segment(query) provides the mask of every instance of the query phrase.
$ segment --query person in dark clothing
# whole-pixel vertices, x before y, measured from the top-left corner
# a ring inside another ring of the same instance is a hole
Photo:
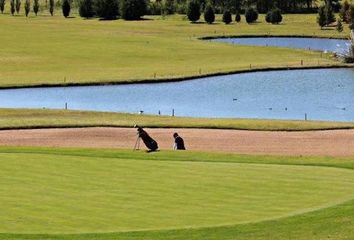
[[[184,140],[182,139],[183,138],[179,136],[178,133],[174,133],[173,136],[175,140],[175,142],[174,149],[177,150],[187,150],[185,149]]]
[[[156,151],[158,149],[158,145],[157,143],[154,139],[149,136],[147,132],[143,130],[144,129],[136,125],[137,129],[137,132],[138,136],[142,139],[144,143],[149,150],[150,151]]]

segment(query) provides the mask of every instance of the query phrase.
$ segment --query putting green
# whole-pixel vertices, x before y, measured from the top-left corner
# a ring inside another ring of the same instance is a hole
[[[148,229],[171,229],[236,224],[248,222],[254,222],[293,215],[335,205],[354,198],[354,175],[352,170],[327,167],[237,163],[139,160],[130,159],[55,155],[49,154],[0,153],[0,233],[73,233],[130,231]]]

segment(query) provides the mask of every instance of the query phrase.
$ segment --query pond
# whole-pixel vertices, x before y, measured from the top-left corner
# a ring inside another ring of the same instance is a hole
[[[317,69],[315,70],[298,70],[259,72],[210,77],[182,82],[168,83],[140,84],[105,86],[60,87],[50,88],[33,88],[0,90],[0,107],[13,108],[64,108],[66,102],[69,109],[136,113],[143,111],[148,114],[154,114],[171,115],[173,108],[176,116],[205,117],[250,118],[277,119],[304,119],[305,112],[310,120],[354,121],[354,69]]]
[[[344,54],[348,52],[350,48],[349,40],[336,39],[314,38],[287,37],[241,37],[239,38],[221,38],[209,40],[211,41],[228,43],[235,44],[244,45],[267,46],[279,47],[296,48],[312,50],[327,52],[334,52],[340,54]]]

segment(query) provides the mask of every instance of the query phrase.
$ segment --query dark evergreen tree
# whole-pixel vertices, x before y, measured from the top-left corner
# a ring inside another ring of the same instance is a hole
[[[34,12],[36,16],[37,16],[39,9],[39,0],[34,0],[33,9]]]
[[[213,8],[210,4],[207,4],[207,5],[204,11],[204,19],[208,24],[212,24],[215,20],[215,16]]]
[[[19,14],[21,5],[21,0],[16,0],[15,3],[15,5],[16,13]]]
[[[10,0],[10,11],[13,16],[15,12],[15,1],[14,0]]]
[[[200,9],[200,5],[198,0],[192,0],[188,2],[187,11],[187,16],[190,21],[194,23],[195,22],[199,20],[201,14]]]
[[[25,14],[27,18],[30,11],[30,0],[26,0],[25,3],[24,7],[25,11]]]
[[[258,18],[258,12],[253,8],[248,8],[245,13],[246,22],[249,23],[255,22]]]
[[[52,17],[54,14],[54,0],[49,0],[49,11]]]
[[[235,18],[235,20],[238,24],[241,20],[241,16],[239,12],[237,12]]]
[[[333,10],[331,3],[331,1],[329,0],[326,1],[325,9],[326,21],[326,25],[328,25],[336,21]]]
[[[318,10],[318,14],[317,21],[318,25],[322,28],[321,29],[326,25],[326,21],[325,6],[321,6]]]
[[[222,21],[226,24],[230,24],[232,21],[232,16],[230,11],[229,10],[225,10],[223,14]]]
[[[93,8],[93,4],[92,0],[81,0],[79,3],[79,15],[82,17],[86,18],[90,18],[94,16],[95,14]]]
[[[62,3],[62,12],[64,17],[67,18],[70,14],[71,7],[70,4],[70,0],[63,0]]]
[[[1,13],[3,13],[5,8],[5,2],[7,1],[3,0],[0,0],[0,9]]]
[[[118,0],[96,0],[95,3],[95,7],[94,9],[95,11],[98,16],[99,17],[106,20],[111,20],[116,19],[119,14],[119,4]]]
[[[120,0],[119,5],[120,15],[123,19],[128,20],[137,20],[141,19],[142,16],[145,15],[146,11],[146,4],[145,0]]]

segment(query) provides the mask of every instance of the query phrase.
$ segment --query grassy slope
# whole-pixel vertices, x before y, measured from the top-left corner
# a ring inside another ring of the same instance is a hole
[[[160,152],[156,154],[147,154],[139,152],[107,150],[64,149],[12,148],[0,148],[0,153],[4,156],[2,164],[11,161],[6,168],[0,170],[6,173],[1,176],[8,176],[5,171],[13,171],[12,177],[1,177],[6,180],[17,181],[18,186],[28,192],[36,191],[39,195],[44,187],[48,196],[47,201],[52,197],[51,192],[47,187],[57,187],[61,184],[68,184],[68,180],[74,180],[79,175],[85,173],[86,177],[90,177],[90,171],[102,174],[94,183],[87,179],[84,184],[98,184],[108,180],[107,176],[116,177],[112,172],[117,171],[114,167],[120,164],[128,166],[129,161],[134,161],[134,168],[138,168],[140,164],[152,167],[165,164],[165,168],[159,167],[160,172],[151,174],[163,174],[169,171],[167,166],[177,167],[177,173],[184,164],[191,165],[194,161],[202,166],[223,167],[222,162],[229,162],[228,171],[232,171],[233,163],[257,163],[270,164],[268,168],[264,165],[263,169],[273,169],[274,163],[279,163],[287,165],[319,165],[323,166],[330,165],[336,167],[354,169],[354,160],[349,158],[342,159],[328,158],[271,157],[245,156],[184,152]],[[1,234],[0,239],[305,239],[352,239],[354,235],[353,229],[354,219],[354,202],[350,201],[339,205],[313,212],[295,216],[269,221],[231,226],[194,229],[118,233],[96,234],[66,235],[23,235]],[[65,191],[77,193],[86,186],[74,181],[74,185],[68,185]],[[342,172],[338,178],[348,178],[346,182],[338,183],[342,187],[346,184],[352,187],[354,183],[350,183],[351,173],[345,177]],[[321,187],[318,195],[307,192],[307,198],[314,199],[321,195]],[[44,206],[40,205],[34,211],[34,215],[40,215]],[[289,178],[295,180],[316,179],[316,174],[309,178]],[[34,180],[23,185],[20,180],[29,178]],[[207,178],[226,170],[219,170],[214,173],[208,173]],[[59,199],[64,196],[59,195],[55,200],[59,200],[58,207],[64,205]],[[41,185],[41,181],[48,180],[53,184]],[[23,198],[22,203],[28,203],[34,199]],[[15,191],[10,193],[7,197],[20,195]],[[99,159],[100,168],[95,165],[95,159]],[[60,169],[64,171],[50,173],[53,169]],[[247,195],[239,195],[234,198],[247,198]],[[288,178],[284,176],[284,182],[280,181],[278,184],[286,183]],[[324,168],[325,172],[335,170],[331,168]],[[65,178],[57,182],[55,180],[65,175]],[[37,186],[33,189],[26,187],[27,185]],[[261,165],[249,165],[250,169]],[[55,159],[61,159],[60,164],[56,163]],[[85,165],[80,165],[80,161],[85,161]],[[215,162],[211,166],[205,162]],[[69,198],[65,201],[71,202],[73,198]],[[197,169],[189,167],[187,168],[192,171]],[[264,177],[263,174],[252,178]],[[41,173],[41,179],[35,176]],[[185,177],[177,181],[186,181]],[[291,198],[291,194],[282,196]],[[136,164],[138,159],[144,160]],[[173,173],[170,179],[175,179]],[[162,185],[158,181],[156,186]],[[27,156],[26,160],[20,157]],[[207,207],[206,213],[211,210]],[[321,179],[319,183],[327,180]],[[328,185],[323,187],[328,190]],[[104,169],[110,166],[110,170]],[[331,181],[333,185],[337,181]],[[90,216],[96,212],[90,212]],[[237,168],[242,165],[236,164]],[[20,220],[13,225],[19,224]],[[197,177],[202,175],[196,173]],[[2,219],[7,216],[3,214]],[[227,194],[232,190],[228,189]],[[290,186],[295,183],[291,182]]]
[[[257,130],[282,130],[293,131],[310,130],[333,129],[350,129],[354,128],[354,123],[327,122],[309,121],[263,120],[239,119],[213,119],[191,118],[161,116],[143,115],[117,113],[97,112],[70,111],[66,110],[47,110],[7,109],[0,109],[0,129],[32,128],[49,127],[77,127],[100,126],[131,127],[135,124],[147,127],[157,127],[170,128],[174,127],[178,128],[182,127],[189,128],[207,128],[230,129]]]
[[[276,25],[265,24],[263,20],[264,16],[260,16],[260,23],[249,25],[243,21],[239,24],[224,25],[219,21],[214,25],[200,24],[191,24],[180,16],[169,17],[165,20],[139,21],[112,21],[84,20],[78,17],[65,20],[58,12],[58,16],[50,17],[45,14],[37,17],[32,17],[0,15],[0,46],[3,46],[0,55],[0,86],[33,85],[46,83],[53,84],[141,80],[159,78],[172,78],[219,72],[248,69],[250,64],[255,68],[299,66],[302,59],[306,66],[313,65],[338,64],[326,57],[321,58],[319,53],[290,49],[240,46],[236,46],[197,40],[198,37],[216,35],[265,34],[287,35],[291,34],[298,35],[337,37],[344,37],[348,33],[346,25],[344,33],[338,33],[333,30],[321,31],[316,23],[316,15],[284,15],[284,24]]]

